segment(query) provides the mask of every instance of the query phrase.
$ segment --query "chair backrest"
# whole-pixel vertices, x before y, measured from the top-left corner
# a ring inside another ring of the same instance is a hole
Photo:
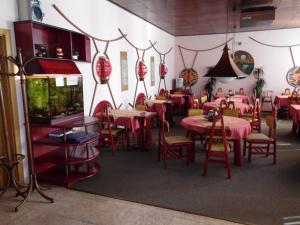
[[[274,139],[275,141],[276,139],[276,120],[274,116],[270,116],[270,115],[266,117],[266,125],[268,126],[269,130],[269,137]]]
[[[193,95],[190,99],[190,108],[192,109],[196,109],[200,108],[199,100],[198,99],[196,95]]]
[[[227,138],[227,132],[225,131],[224,120],[222,115],[220,113],[219,115],[215,117],[212,123],[212,125],[209,129],[208,135],[209,133],[209,138],[207,147],[207,151],[211,151],[212,147],[212,144],[222,141],[224,148],[224,152],[229,152]],[[221,140],[220,138],[221,136]]]
[[[146,95],[143,93],[139,93],[136,98],[135,105],[136,108],[136,105],[145,105],[145,101]]]
[[[218,87],[220,88],[217,89],[216,96],[220,97],[225,96],[224,92],[223,92],[222,88]]]
[[[102,111],[107,108],[109,108],[113,109],[112,105],[109,101],[105,100],[101,101],[96,105],[96,106],[94,110],[93,115],[94,116],[98,113]]]
[[[202,90],[200,93],[200,107],[203,108],[203,106],[208,100],[208,93],[206,91]]]
[[[262,93],[262,97],[264,101],[272,101],[273,91],[267,90],[268,91],[263,91]]]
[[[231,109],[235,109],[235,102],[234,101],[230,101],[227,103],[227,107],[225,108]]]
[[[196,116],[203,115],[203,109],[198,109],[190,108],[192,109],[188,109],[188,117],[192,116]]]
[[[286,88],[282,94],[283,95],[291,95],[291,93],[290,88]]]
[[[246,95],[243,88],[240,88],[238,92],[236,92],[236,94],[241,95]]]
[[[112,137],[112,128],[114,121],[113,116],[112,118],[109,114],[112,109],[113,108],[109,106],[105,108],[102,108],[99,113],[99,127],[100,131],[104,129],[108,129],[110,137],[111,135]],[[100,138],[102,134],[103,135],[101,131],[100,133]]]
[[[219,112],[220,111],[222,114],[223,109],[227,108],[227,101],[224,99],[223,98],[220,102]]]
[[[288,107],[290,107],[290,105],[295,104],[299,104],[300,102],[300,98],[297,92],[297,91],[294,90],[291,95],[291,96],[288,97]]]

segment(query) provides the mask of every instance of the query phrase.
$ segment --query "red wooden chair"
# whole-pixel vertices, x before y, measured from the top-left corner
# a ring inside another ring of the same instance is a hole
[[[226,100],[224,99],[223,98],[220,102],[219,111],[221,113],[223,113],[223,109],[226,109],[228,106],[228,104]]]
[[[110,146],[112,150],[112,154],[115,155],[116,153],[116,147],[119,145],[124,145],[125,143],[126,128],[121,128],[114,125],[114,121],[112,117],[108,114],[112,108],[108,106],[109,107],[100,110],[99,121],[99,131],[100,135],[99,142],[100,146],[105,146],[106,144],[110,145]]]
[[[243,88],[240,88],[238,92],[237,90],[236,93],[238,95],[246,95],[246,93],[245,93]]]
[[[96,105],[96,106],[93,113],[93,116],[95,116],[100,112],[107,108],[111,108],[111,109],[113,108],[111,103],[109,101],[105,100],[101,101]]]
[[[167,167],[167,161],[173,159],[186,159],[186,163],[189,164],[189,163],[194,161],[195,153],[195,144],[193,140],[189,137],[185,136],[172,136],[168,135],[169,131],[169,124],[165,119],[164,113],[164,109],[162,106],[161,108],[158,113],[159,113],[160,121],[159,141],[158,156],[158,160],[160,160],[161,155],[163,156],[164,166],[165,170]],[[184,150],[183,148],[185,148],[185,152]]]
[[[189,102],[190,108],[191,109],[199,109],[200,107],[199,101],[196,95],[193,95],[190,99],[190,104]]]
[[[261,130],[261,107],[260,100],[257,98],[253,107],[252,106],[249,113],[245,113],[242,117],[244,119],[248,120],[250,123],[252,130],[257,130],[260,134]]]
[[[146,96],[144,93],[139,93],[136,98],[135,105],[136,106],[134,106],[136,110],[138,110],[142,111],[146,110],[145,102]]]
[[[246,151],[248,147],[248,163],[249,161],[250,163],[252,159],[252,155],[264,155],[266,156],[273,155],[273,164],[277,163],[276,162],[276,120],[274,116],[267,116],[266,119],[266,124],[269,129],[268,136],[262,133],[253,133],[248,136],[246,140],[247,144],[248,142],[248,146],[246,144],[244,147],[244,151]],[[273,150],[271,153],[270,149],[270,145],[273,145]]]
[[[206,155],[203,170],[203,175],[205,176],[207,175],[208,165],[210,163],[220,163],[225,164],[225,165],[227,169],[227,176],[230,180],[231,176],[230,168],[229,155],[230,147],[227,141],[227,137],[224,124],[223,116],[219,114],[219,115],[214,118],[212,125],[209,131],[208,143],[206,145]],[[220,123],[220,125],[218,124],[216,123]]]
[[[216,93],[215,96],[216,97],[225,97],[225,93],[223,92],[222,88],[218,88]]]
[[[287,96],[291,95],[291,91],[290,88],[286,88],[282,94],[280,95],[289,95]]]

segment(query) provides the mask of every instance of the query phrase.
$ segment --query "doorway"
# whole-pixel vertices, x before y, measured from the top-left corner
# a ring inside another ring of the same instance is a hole
[[[0,112],[0,156],[12,156],[18,153],[21,153],[20,128],[19,122],[17,101],[16,90],[15,78],[6,76],[0,76],[0,83],[2,86],[4,103],[5,107],[3,110],[6,116],[8,139],[9,140],[5,141],[1,111]],[[0,56],[13,56],[11,45],[10,31],[6,29],[0,29]],[[1,71],[13,72],[13,66],[6,61],[1,59],[0,64]],[[23,168],[21,164],[16,171],[15,176],[19,183],[24,183]],[[0,172],[0,184],[2,186],[7,179],[4,175],[2,169]]]

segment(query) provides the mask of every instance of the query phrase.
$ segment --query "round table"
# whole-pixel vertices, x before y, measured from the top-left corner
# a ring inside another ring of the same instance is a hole
[[[245,119],[227,116],[224,116],[224,122],[225,128],[230,130],[230,135],[228,138],[232,139],[234,143],[233,149],[234,151],[234,163],[239,166],[243,165],[242,164],[241,144],[241,140],[242,140],[248,136],[251,132],[251,127],[250,123],[246,120]],[[209,128],[212,124],[213,123],[204,118],[203,114],[202,116],[196,116],[183,118],[181,122],[181,126],[188,130],[192,131],[199,134],[208,134]]]
[[[230,96],[228,99],[228,101],[232,101],[236,103],[238,102],[247,104],[249,103],[249,99],[248,96],[244,95],[233,95],[235,96]],[[216,99],[213,101],[219,102],[224,99],[226,99],[226,97],[220,97]]]
[[[203,109],[206,113],[212,109],[216,108],[217,110],[220,106],[220,102],[218,101],[214,101],[212,102],[208,102],[203,105]],[[235,103],[235,108],[240,110],[240,114],[243,115],[244,113],[249,111],[250,110],[250,106],[247,104],[240,102],[235,102],[234,105]]]

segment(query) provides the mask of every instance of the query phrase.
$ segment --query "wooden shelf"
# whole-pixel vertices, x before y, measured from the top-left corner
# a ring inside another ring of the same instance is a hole
[[[74,118],[72,116],[71,119],[66,118],[65,120],[55,124],[55,127],[45,124],[31,124],[34,156],[34,164],[38,178],[56,184],[64,184],[68,187],[73,184],[78,180],[85,179],[94,175],[100,170],[100,165],[94,161],[100,156],[100,151],[94,146],[98,143],[99,133],[86,133],[82,131],[77,131],[85,135],[89,134],[90,138],[80,143],[65,143],[63,138],[48,138],[49,131],[50,132],[77,127],[84,127],[86,132],[88,126],[93,125],[98,123],[98,119],[94,117],[86,117],[82,116]]]
[[[86,62],[91,62],[91,55],[90,38],[80,33],[65,29],[41,23],[32,21],[18,21],[14,23],[15,31],[16,47],[22,49],[22,53],[24,57],[36,57],[38,51],[36,47],[38,45],[43,45],[47,52],[47,58],[57,59],[56,54],[56,48],[62,48],[63,54],[63,58],[60,60],[68,60]],[[73,60],[72,56],[73,54],[73,50],[79,51],[79,56],[78,60]]]

